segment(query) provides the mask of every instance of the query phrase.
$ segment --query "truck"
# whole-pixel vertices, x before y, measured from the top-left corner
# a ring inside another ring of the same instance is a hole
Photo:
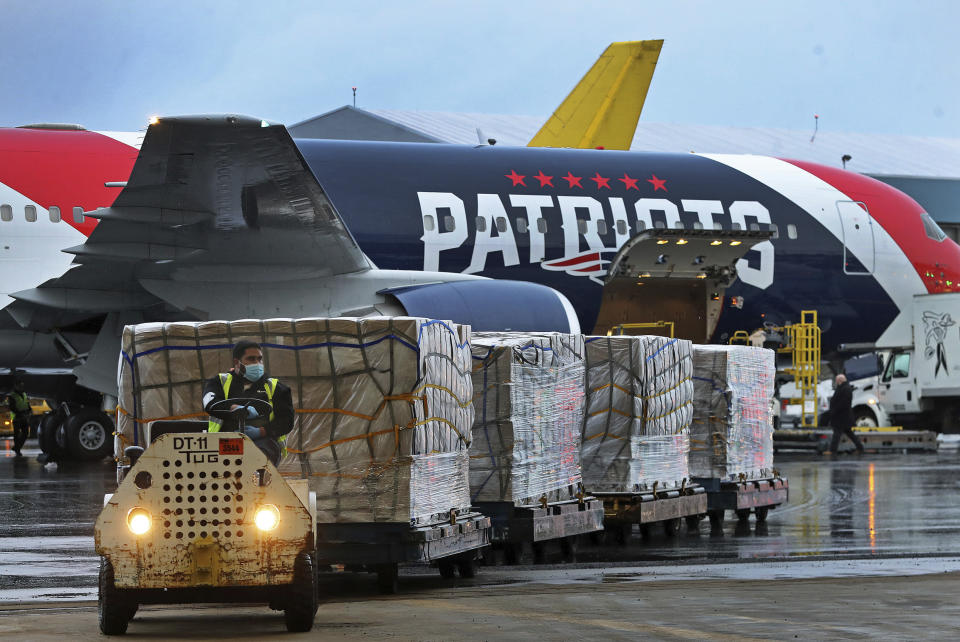
[[[912,344],[892,349],[879,382],[879,399],[893,423],[907,428],[936,430],[945,433],[960,433],[960,324],[960,292],[915,295],[913,303]]]

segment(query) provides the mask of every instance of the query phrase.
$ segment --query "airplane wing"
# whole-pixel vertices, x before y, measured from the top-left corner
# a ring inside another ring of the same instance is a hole
[[[628,150],[632,142],[636,127],[663,44],[663,39],[612,43],[529,143],[530,147],[598,148]]]
[[[63,250],[76,256],[75,266],[64,275],[29,290],[13,293],[14,303],[7,309],[24,326],[75,323],[78,318],[125,310],[137,310],[168,303],[181,310],[187,307],[176,300],[177,294],[212,282],[229,296],[237,296],[237,283],[290,281],[303,278],[362,273],[371,267],[283,126],[241,116],[198,116],[160,119],[149,127],[130,178],[112,206],[86,213],[100,222],[84,244]]]

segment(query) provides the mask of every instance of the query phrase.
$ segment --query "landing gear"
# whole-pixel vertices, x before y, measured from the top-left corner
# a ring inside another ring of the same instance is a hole
[[[114,425],[109,416],[99,409],[91,407],[68,407],[70,414],[62,407],[52,411],[42,417],[38,430],[38,439],[44,463],[48,461],[61,461],[70,459],[81,461],[96,461],[112,454]]]

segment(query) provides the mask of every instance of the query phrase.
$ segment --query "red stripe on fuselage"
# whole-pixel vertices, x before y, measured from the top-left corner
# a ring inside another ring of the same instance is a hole
[[[928,293],[960,291],[960,246],[948,238],[938,241],[927,236],[921,217],[923,209],[918,203],[902,192],[878,180],[853,172],[803,161],[781,159],[814,175],[846,195],[852,200],[865,203],[873,219],[881,225],[903,251],[919,275]]]
[[[81,207],[86,211],[111,205],[121,189],[105,187],[104,182],[127,181],[139,152],[135,148],[98,133],[86,131],[67,131],[24,129],[0,129],[0,182],[13,189],[44,208],[60,207],[62,219],[88,237],[96,224],[96,220],[88,218],[82,223],[75,223],[72,214],[73,207]]]

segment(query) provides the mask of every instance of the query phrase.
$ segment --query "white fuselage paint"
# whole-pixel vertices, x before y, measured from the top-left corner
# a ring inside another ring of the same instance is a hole
[[[70,267],[73,257],[61,250],[83,243],[85,236],[62,218],[72,216],[72,212],[61,212],[59,222],[51,221],[48,210],[0,182],[0,206],[9,205],[12,211],[12,221],[0,221],[0,272],[3,276],[0,288],[0,307],[5,307],[12,302],[11,293],[34,288],[49,280],[63,275]],[[26,216],[27,206],[34,206],[36,213],[36,221],[28,221]]]
[[[821,179],[788,162],[765,156],[708,154],[703,155],[752,177],[795,203],[843,243],[844,235],[837,207],[837,202],[850,202],[849,197]],[[913,296],[928,292],[918,273],[904,252],[880,224],[873,224],[872,258],[867,243],[859,240],[847,247],[862,264],[874,266],[872,275],[899,309],[899,314],[876,342],[878,348],[903,346],[911,343],[911,313]],[[836,269],[844,269],[838,256]]]

